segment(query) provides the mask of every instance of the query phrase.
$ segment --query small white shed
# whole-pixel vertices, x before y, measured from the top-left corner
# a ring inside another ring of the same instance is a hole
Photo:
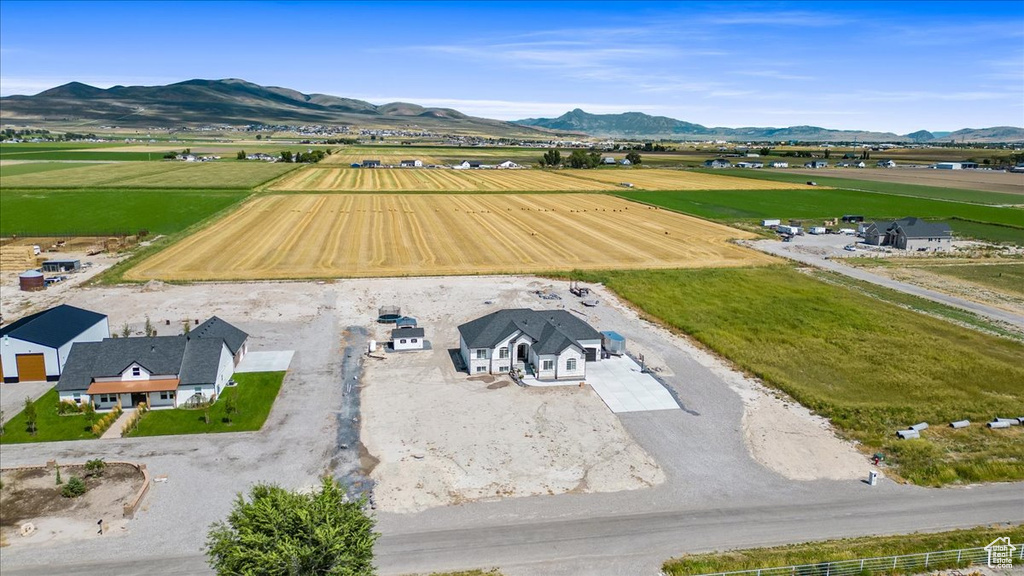
[[[424,332],[423,328],[397,328],[392,331],[392,339],[393,349],[397,351],[408,350],[422,350],[424,347]]]

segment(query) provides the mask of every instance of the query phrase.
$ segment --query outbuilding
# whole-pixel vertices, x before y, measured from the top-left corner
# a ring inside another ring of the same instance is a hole
[[[422,350],[424,347],[424,328],[397,328],[392,331],[392,343],[393,349],[397,351],[406,350]]]
[[[109,327],[106,315],[66,305],[62,305],[23,318],[0,329],[0,369],[5,383],[28,381],[57,381],[66,365],[73,344],[77,342],[97,342],[109,336]]]
[[[44,262],[42,266],[42,272],[55,273],[76,272],[81,269],[81,261],[76,259],[72,260],[49,260]]]

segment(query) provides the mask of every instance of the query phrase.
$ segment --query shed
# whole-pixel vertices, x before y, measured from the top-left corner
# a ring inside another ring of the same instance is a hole
[[[45,289],[45,279],[43,274],[37,270],[29,270],[19,274],[19,286],[22,291],[40,291]]]
[[[421,350],[424,346],[424,330],[421,328],[397,328],[391,331],[393,349],[397,351],[404,350]]]
[[[409,329],[417,327],[417,321],[414,317],[403,316],[395,321],[396,327],[402,329],[402,328]]]
[[[43,272],[59,273],[66,272],[78,272],[81,268],[80,260],[76,259],[68,260],[49,260],[44,262],[42,266]]]
[[[6,383],[25,381],[57,381],[66,365],[73,343],[97,342],[109,336],[109,329],[106,315],[66,305],[56,307],[22,318],[3,327],[0,331],[0,370]]]
[[[624,337],[614,331],[602,331],[602,344],[604,349],[610,354],[617,355],[621,355],[625,353],[625,346],[626,342]]]

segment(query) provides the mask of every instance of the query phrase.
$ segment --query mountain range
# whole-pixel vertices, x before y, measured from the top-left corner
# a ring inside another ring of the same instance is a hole
[[[207,80],[196,79],[162,86],[115,86],[103,89],[74,81],[31,96],[11,96],[0,98],[0,119],[4,122],[59,124],[97,123],[122,127],[162,127],[265,124],[270,125],[355,125],[360,127],[421,129],[445,132],[478,133],[493,135],[523,134],[537,135],[545,131],[502,121],[473,117],[449,108],[430,108],[403,102],[375,105],[365,101],[322,94],[306,94],[286,88],[262,86],[239,79]]]
[[[771,127],[708,127],[663,116],[653,116],[637,112],[614,114],[590,114],[578,108],[556,118],[531,118],[509,122],[470,116],[449,108],[432,108],[401,102],[375,105],[365,101],[322,94],[306,94],[286,88],[263,86],[238,79],[210,80],[195,79],[163,86],[115,86],[105,90],[75,81],[31,96],[11,96],[0,98],[0,120],[6,124],[59,125],[75,124],[79,129],[95,124],[134,128],[157,127],[195,127],[205,125],[300,125],[305,124],[352,125],[364,128],[418,129],[446,133],[460,133],[550,139],[558,135],[637,139],[760,141],[845,141],[878,142],[890,141],[931,142],[1024,142],[1024,128],[1005,126],[934,133],[923,130],[904,135],[887,132],[827,129],[813,126]]]
[[[757,127],[728,128],[724,127],[708,127],[663,116],[653,116],[636,112],[616,114],[590,114],[578,108],[556,118],[532,118],[512,121],[521,125],[559,131],[579,132],[598,137],[663,139],[716,139],[736,141],[785,141],[789,140],[863,142],[905,141],[922,143],[955,141],[960,142],[1013,142],[1024,141],[1024,128],[1006,126],[978,129],[965,129],[952,132],[933,133],[923,130],[904,135],[886,132],[829,129],[813,126],[795,126],[783,128]]]

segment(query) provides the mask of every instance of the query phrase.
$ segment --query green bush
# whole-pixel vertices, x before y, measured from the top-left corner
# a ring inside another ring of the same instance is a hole
[[[100,477],[103,475],[106,464],[103,459],[98,458],[87,461],[85,465],[86,475],[92,477]]]
[[[61,489],[61,495],[66,498],[75,498],[85,493],[87,489],[84,482],[79,478],[73,475]]]

